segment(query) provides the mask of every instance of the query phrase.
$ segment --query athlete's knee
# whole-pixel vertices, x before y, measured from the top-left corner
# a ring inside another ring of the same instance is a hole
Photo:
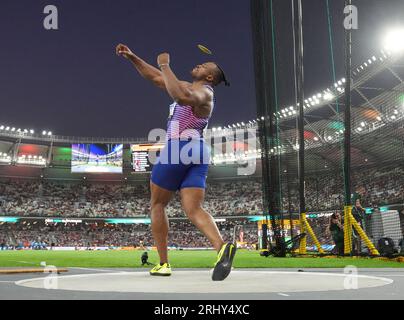
[[[151,212],[154,213],[163,212],[163,214],[165,209],[167,205],[167,203],[166,202],[162,202],[152,201],[151,204]]]
[[[199,214],[202,209],[202,207],[200,204],[190,203],[184,203],[183,202],[182,207],[187,216],[191,219],[195,217]]]

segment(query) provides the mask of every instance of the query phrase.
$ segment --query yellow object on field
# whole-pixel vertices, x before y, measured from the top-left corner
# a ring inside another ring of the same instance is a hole
[[[313,241],[319,253],[324,253],[324,251],[322,247],[310,225],[306,218],[306,214],[302,213],[300,218],[301,222],[301,232],[306,232],[309,234]],[[300,249],[299,253],[302,254],[306,254],[306,240],[307,236],[302,239],[301,240],[300,245]]]
[[[361,227],[355,219],[352,214],[352,206],[345,206],[344,209],[344,254],[350,254],[352,250],[352,227],[354,227],[357,232],[359,236],[365,243],[372,255],[380,255],[380,254]]]

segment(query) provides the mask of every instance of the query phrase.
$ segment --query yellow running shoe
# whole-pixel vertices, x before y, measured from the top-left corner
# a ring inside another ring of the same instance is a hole
[[[221,281],[225,279],[230,273],[231,272],[233,259],[236,251],[236,246],[232,243],[226,243],[228,244],[224,244],[218,254],[217,262],[216,263],[213,271],[212,278],[213,281]]]
[[[154,267],[154,268],[150,270],[150,275],[155,276],[170,276],[172,272],[171,271],[171,267],[169,263],[165,263],[162,265],[159,264]]]

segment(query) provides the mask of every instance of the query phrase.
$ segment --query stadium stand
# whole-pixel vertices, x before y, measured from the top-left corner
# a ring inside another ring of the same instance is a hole
[[[149,204],[150,194],[148,184],[107,183],[99,183],[37,180],[5,179],[0,178],[0,215],[7,216],[52,217],[77,217],[86,218],[147,216],[149,212]],[[205,203],[205,208],[215,216],[235,216],[256,215],[262,213],[262,195],[260,179],[254,179],[245,181],[223,182],[211,181],[208,185]],[[362,189],[362,205],[369,207],[396,204],[402,204],[404,200],[404,169],[396,166],[389,166],[384,168],[366,168],[354,172],[353,183],[356,189]],[[342,205],[342,187],[337,183],[342,180],[330,171],[321,175],[309,176],[306,182],[306,194],[309,212],[341,209]],[[297,212],[298,204],[298,190],[291,188],[289,194],[285,191],[283,201],[284,209],[288,208],[289,202],[293,212]],[[173,201],[166,212],[171,217],[184,217],[179,201]],[[298,184],[291,182],[292,187]]]

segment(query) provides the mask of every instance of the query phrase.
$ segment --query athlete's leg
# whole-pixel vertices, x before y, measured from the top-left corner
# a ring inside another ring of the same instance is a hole
[[[222,247],[224,242],[221,236],[214,220],[211,215],[202,208],[202,204],[204,199],[204,188],[181,188],[181,201],[183,209],[192,223],[207,237],[215,249],[219,252]]]
[[[151,220],[152,232],[153,236],[158,252],[160,259],[160,263],[168,263],[167,244],[168,246],[168,232],[169,226],[168,219],[165,213],[165,208],[168,204],[172,197],[174,192],[160,187],[150,181],[151,191]]]

